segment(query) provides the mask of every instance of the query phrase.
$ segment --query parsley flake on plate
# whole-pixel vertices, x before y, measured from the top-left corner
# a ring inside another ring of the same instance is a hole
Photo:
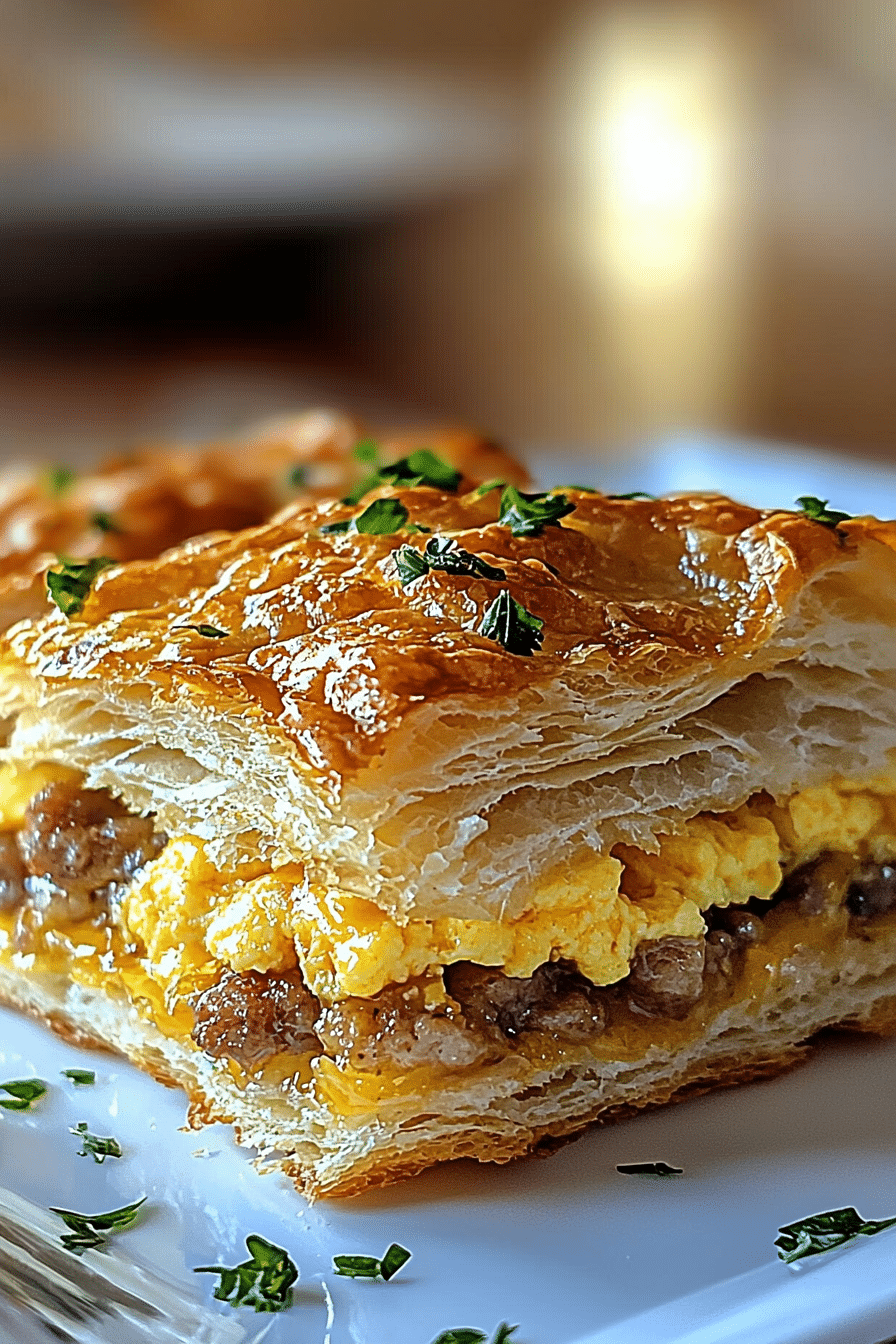
[[[532,656],[543,642],[543,621],[513,599],[508,589],[503,589],[488,607],[477,630],[479,634],[500,644],[508,652],[522,656]]]
[[[77,1155],[84,1157],[92,1156],[96,1164],[102,1164],[107,1157],[121,1158],[123,1154],[118,1142],[113,1136],[103,1137],[90,1133],[86,1122],[80,1122],[74,1127],[70,1127],[70,1133],[81,1139],[82,1146]]]
[[[620,1174],[643,1175],[653,1175],[666,1177],[683,1174],[683,1169],[674,1167],[662,1161],[649,1162],[626,1164],[617,1164],[616,1169]]]
[[[434,1340],[432,1344],[488,1344],[488,1337],[486,1333],[476,1328],[455,1328],[444,1331]],[[506,1344],[519,1327],[502,1322],[496,1329],[491,1344]]]
[[[171,628],[176,631],[196,631],[201,637],[215,639],[228,637],[230,632],[219,628],[209,624],[203,624],[186,624],[173,627]]]
[[[448,492],[456,491],[462,479],[461,473],[429,449],[421,448],[394,462],[377,468],[365,478],[342,500],[343,504],[356,505],[369,491],[384,485],[409,487],[424,486]],[[374,463],[378,454],[378,446],[372,443],[364,443],[356,446],[354,452],[357,459]],[[364,450],[364,457],[359,454],[360,448]]]
[[[573,511],[575,506],[563,493],[524,494],[508,483],[502,491],[498,524],[509,528],[513,536],[528,536],[540,534],[544,526],[558,523],[559,519]]]
[[[219,1282],[214,1291],[215,1299],[226,1302],[235,1307],[244,1306],[252,1307],[257,1312],[275,1313],[288,1309],[293,1303],[293,1285],[299,1277],[298,1269],[285,1251],[255,1233],[246,1237],[246,1245],[250,1258],[235,1267],[207,1266],[194,1268],[195,1273],[211,1273],[219,1275]]]
[[[0,1089],[9,1095],[0,1099],[0,1107],[13,1111],[26,1111],[47,1092],[47,1084],[42,1080],[35,1078],[29,1078],[0,1083]]]
[[[779,1257],[788,1264],[797,1260],[829,1251],[847,1243],[860,1235],[873,1235],[896,1223],[896,1217],[876,1221],[863,1219],[853,1206],[815,1214],[778,1229],[780,1235],[775,1241]]]
[[[379,1279],[389,1281],[411,1257],[411,1252],[396,1243],[392,1243],[380,1259],[371,1256],[355,1255],[342,1255],[334,1257],[334,1267],[338,1275],[354,1278]]]
[[[103,570],[116,563],[109,557],[99,556],[85,562],[62,560],[60,570],[49,570],[46,576],[47,589],[50,597],[65,616],[70,617],[78,614],[81,610],[96,577]]]
[[[795,501],[806,516],[812,520],[832,529],[836,530],[839,524],[852,518],[854,516],[838,510],[833,510],[828,507],[828,501],[810,496],[801,496]]]
[[[300,465],[294,465],[287,472],[287,487],[294,490],[299,490],[305,487],[307,483],[307,471],[305,467]]]
[[[77,1068],[71,1068],[60,1071],[61,1075],[67,1078],[76,1085],[81,1086],[91,1085],[95,1084],[96,1076],[94,1071]]]
[[[477,556],[461,548],[452,539],[435,536],[428,540],[422,553],[409,545],[402,545],[396,553],[396,564],[403,587],[430,570],[438,570],[452,574],[474,576],[496,581],[505,580],[505,571],[490,565]]]
[[[106,1245],[107,1234],[127,1229],[136,1222],[141,1206],[145,1203],[145,1196],[138,1201],[106,1213],[88,1215],[53,1207],[49,1211],[60,1217],[70,1231],[60,1237],[64,1247],[76,1255],[81,1255],[85,1250],[94,1249],[100,1250]]]

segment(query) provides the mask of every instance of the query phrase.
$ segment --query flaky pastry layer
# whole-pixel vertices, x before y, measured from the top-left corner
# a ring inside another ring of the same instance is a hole
[[[154,810],[169,833],[199,835],[223,867],[248,854],[275,864],[310,863],[314,880],[370,900],[397,916],[484,918],[524,915],[534,888],[562,854],[629,843],[648,849],[696,813],[737,807],[760,788],[779,798],[838,776],[857,778],[890,768],[896,748],[896,525],[857,518],[834,530],[800,515],[756,511],[715,496],[633,502],[568,491],[576,510],[534,536],[517,536],[497,521],[499,493],[454,495],[420,487],[378,494],[401,502],[410,523],[445,537],[506,574],[503,582],[433,570],[406,584],[395,565],[399,547],[424,545],[420,534],[322,534],[321,526],[350,517],[348,506],[295,507],[269,525],[104,572],[78,620],[57,617],[13,631],[0,674],[20,714],[8,757],[19,766],[50,759],[85,771],[90,785],[109,788],[138,810]],[[543,649],[522,657],[479,632],[484,612],[502,587],[545,624]],[[228,633],[224,639],[187,638],[173,629],[205,622]]]

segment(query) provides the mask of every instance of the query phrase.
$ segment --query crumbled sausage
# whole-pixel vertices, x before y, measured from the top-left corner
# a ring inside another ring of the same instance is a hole
[[[896,907],[896,859],[880,863],[865,863],[853,873],[846,897],[846,906],[852,914],[862,919],[867,919],[888,913]]]
[[[730,935],[737,950],[761,941],[765,935],[762,918],[747,907],[730,906],[728,907],[716,907],[707,913],[713,928],[723,930]]]
[[[512,1040],[524,1032],[534,1030],[543,1031],[571,1044],[601,1035],[606,1023],[605,1004],[599,990],[566,962],[545,963],[527,978],[509,977],[499,970],[463,962],[446,968],[445,980],[449,995],[459,1003],[469,1023],[488,1033],[497,1031]]]
[[[15,833],[0,833],[0,910],[14,909],[22,903],[26,897],[25,882],[27,873],[22,860]]]
[[[723,929],[712,929],[706,934],[704,973],[708,976],[718,976],[731,977],[734,972],[739,945],[734,935]]]
[[[313,1030],[320,1004],[306,987],[299,970],[281,974],[252,971],[241,974],[227,970],[219,981],[198,994],[193,1000],[194,1019],[193,1040],[203,1052],[215,1058],[229,1057],[245,1067],[254,1068],[276,1054],[288,1051],[300,1053],[319,1053],[320,1047]]]
[[[27,873],[48,883],[82,914],[89,901],[131,881],[137,870],[161,851],[166,838],[155,833],[152,819],[134,816],[105,790],[82,790],[68,784],[58,783],[48,785],[31,800],[17,842]]]
[[[856,866],[856,861],[849,854],[825,852],[817,858],[798,867],[787,875],[775,897],[775,905],[785,900],[795,904],[799,914],[812,917],[837,910],[843,904],[845,890],[850,877]]]
[[[703,939],[672,936],[660,940],[644,942],[637,947],[629,977],[623,982],[630,1006],[635,1010],[653,1017],[683,1018],[703,994],[705,952]]]
[[[491,1042],[470,1027],[456,1007],[448,1003],[427,1011],[421,985],[413,981],[405,985],[389,987],[370,1000],[352,998],[335,1003],[324,1010],[317,1024],[317,1033],[328,1052],[359,1070],[372,1070],[388,1063],[407,1069],[426,1064],[451,1068],[466,1067],[481,1061],[491,1052]]]

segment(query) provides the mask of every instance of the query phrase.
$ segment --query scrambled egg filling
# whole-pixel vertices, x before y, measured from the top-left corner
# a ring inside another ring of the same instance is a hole
[[[872,858],[890,857],[896,848],[896,780],[886,779],[858,785],[840,782],[801,792],[780,805],[760,794],[733,813],[693,818],[682,834],[663,838],[657,855],[618,845],[611,856],[582,850],[541,880],[526,915],[511,921],[440,918],[399,923],[370,901],[309,882],[299,864],[272,872],[256,867],[238,875],[219,872],[206,860],[201,842],[189,836],[175,839],[132,886],[123,903],[125,926],[145,944],[148,969],[167,979],[210,960],[240,971],[281,971],[299,965],[310,989],[325,1002],[349,996],[370,997],[385,987],[462,960],[501,967],[508,975],[525,977],[551,958],[569,957],[594,984],[611,984],[627,975],[637,943],[670,935],[697,936],[703,931],[702,909],[772,896],[780,884],[782,873],[830,849],[855,851],[864,845]]]
[[[234,872],[221,872],[208,861],[202,842],[193,836],[175,837],[129,886],[120,905],[124,937],[137,945],[140,968],[171,998],[181,983],[216,977],[222,963],[236,971],[283,971],[300,965],[308,987],[326,1003],[349,996],[371,997],[385,987],[462,960],[501,967],[508,975],[525,977],[551,958],[571,958],[594,984],[607,985],[626,977],[637,944],[671,935],[696,936],[703,931],[702,909],[771,896],[781,883],[782,873],[829,850],[859,851],[879,861],[896,853],[896,779],[884,778],[859,784],[840,781],[800,792],[779,805],[760,793],[732,813],[694,817],[680,834],[662,838],[656,855],[621,844],[609,856],[581,849],[539,881],[528,912],[515,920],[419,919],[400,924],[370,901],[310,882],[300,863],[270,871],[260,862],[247,862]],[[33,771],[0,774],[0,826],[9,830],[20,824],[29,798],[49,780],[72,775],[58,767],[36,767]]]

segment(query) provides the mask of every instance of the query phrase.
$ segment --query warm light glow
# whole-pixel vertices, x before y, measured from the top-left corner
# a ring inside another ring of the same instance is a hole
[[[620,4],[594,11],[575,33],[557,68],[563,72],[558,144],[561,161],[562,234],[578,268],[594,289],[596,309],[604,320],[614,385],[624,403],[619,417],[670,423],[707,420],[731,393],[742,349],[744,276],[751,260],[748,182],[745,177],[751,51],[743,33],[722,8],[688,0],[671,0],[664,4]]]

